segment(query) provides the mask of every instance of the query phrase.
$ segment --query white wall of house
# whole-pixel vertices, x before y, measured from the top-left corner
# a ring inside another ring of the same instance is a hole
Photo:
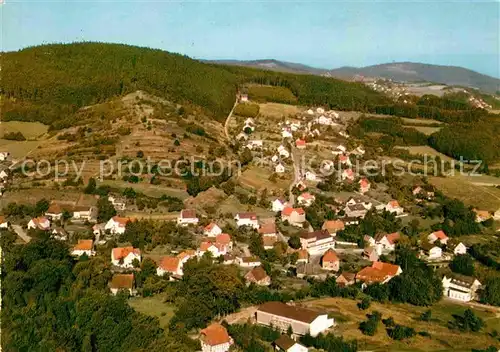
[[[86,254],[88,257],[93,256],[95,255],[95,251],[91,250],[73,250],[71,253],[72,256],[78,256],[78,257],[84,254]]]
[[[120,264],[120,260],[113,257],[113,252],[112,250],[111,256],[111,260],[113,265],[118,266],[124,268],[132,268],[133,264],[132,263],[134,259],[137,259],[140,263],[141,259],[141,255],[130,252],[127,256],[123,258],[123,260],[122,264]]]

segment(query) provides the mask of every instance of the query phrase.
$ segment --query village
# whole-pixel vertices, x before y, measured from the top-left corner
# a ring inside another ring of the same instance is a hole
[[[280,196],[267,195],[259,202],[261,210],[211,214],[195,206],[182,209],[169,226],[190,240],[191,247],[172,246],[168,255],[155,251],[154,240],[147,240],[139,246],[134,246],[130,236],[132,226],[140,226],[143,220],[123,215],[130,201],[119,194],[98,197],[98,204],[85,206],[68,204],[56,199],[37,203],[43,211],[37,216],[19,222],[20,216],[0,216],[0,228],[14,231],[25,243],[44,233],[55,239],[69,244],[71,256],[84,260],[106,255],[112,274],[108,284],[110,293],[114,295],[125,292],[131,297],[142,295],[144,288],[137,285],[137,276],[146,260],[154,262],[156,276],[171,282],[182,281],[186,266],[192,261],[208,260],[219,265],[236,267],[247,287],[266,287],[273,290],[306,287],[312,282],[334,282],[340,288],[358,287],[361,292],[387,285],[407,270],[398,263],[396,251],[400,244],[412,249],[418,259],[434,271],[440,271],[441,295],[446,299],[463,304],[476,303],[485,284],[473,276],[450,271],[448,267],[458,258],[469,257],[467,244],[450,236],[445,231],[419,228],[417,221],[425,208],[442,201],[433,186],[422,180],[403,186],[410,200],[404,204],[393,198],[394,188],[384,179],[369,176],[359,172],[355,167],[367,154],[366,148],[351,138],[347,131],[349,120],[340,112],[313,107],[296,116],[285,118],[277,124],[265,125],[257,118],[236,117],[231,130],[239,144],[251,152],[254,164],[266,169],[277,178],[293,175],[288,188],[282,191]],[[257,324],[277,329],[284,334],[272,343],[278,351],[308,351],[298,338],[306,335],[314,337],[336,331],[342,323],[329,316],[327,312],[301,307],[300,302],[285,302],[271,300],[252,309],[232,323],[250,320]],[[199,331],[202,351],[229,351],[234,341],[222,323],[222,317]],[[500,220],[500,209],[494,213],[473,208],[475,224],[483,226],[487,222]],[[382,231],[376,224],[371,234],[358,232],[378,220],[387,223],[386,228],[400,227],[397,231]],[[1,170],[2,190],[8,190],[10,175],[8,167]],[[1,161],[8,164],[9,153],[0,153]],[[239,104],[248,104],[248,97],[242,94]],[[303,163],[315,158],[324,162]]]

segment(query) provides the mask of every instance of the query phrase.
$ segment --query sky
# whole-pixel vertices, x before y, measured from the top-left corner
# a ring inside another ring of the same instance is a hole
[[[500,1],[492,1],[289,1],[266,0],[262,1],[170,1],[166,0],[144,1],[89,0],[85,1],[57,0],[0,0],[1,37],[0,44],[3,51],[14,51],[30,46],[56,42],[93,41],[123,43],[162,49],[187,55],[199,59],[275,59],[300,63],[322,68],[335,68],[343,66],[363,66],[382,63],[404,61],[461,66],[500,78]]]

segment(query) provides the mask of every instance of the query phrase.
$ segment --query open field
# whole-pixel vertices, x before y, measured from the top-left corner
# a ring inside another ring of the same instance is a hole
[[[454,198],[458,198],[466,204],[472,206],[485,210],[495,211],[500,208],[500,189],[494,187],[480,186],[475,185],[464,177],[460,176],[454,176],[450,177],[429,177],[430,184],[432,184],[448,196]]]
[[[415,124],[428,125],[439,124],[443,124],[443,122],[436,120],[430,119],[414,118],[416,119],[410,118],[401,118],[403,121],[403,123],[414,125]],[[379,116],[390,116],[388,115],[376,115]]]
[[[168,324],[170,320],[174,314],[174,306],[170,304],[163,302],[163,297],[161,294],[150,297],[138,297],[132,298],[128,300],[129,305],[137,311],[146,315],[158,318],[160,327],[166,330],[168,328]]]
[[[347,339],[357,339],[360,350],[389,351],[469,351],[473,348],[485,348],[490,345],[499,343],[485,333],[500,327],[500,317],[498,313],[475,309],[475,313],[485,320],[487,327],[480,333],[465,333],[449,330],[446,326],[447,322],[452,319],[452,314],[461,314],[468,306],[457,304],[450,301],[444,300],[431,307],[418,307],[405,304],[384,304],[373,302],[369,309],[364,311],[358,309],[354,300],[339,298],[326,298],[307,302],[306,305],[315,308],[324,309],[337,320],[338,326],[334,330],[337,335],[341,335]],[[359,322],[366,320],[366,314],[376,311],[382,312],[382,318],[393,317],[396,323],[411,327],[417,331],[426,331],[431,334],[431,337],[416,336],[406,341],[395,341],[388,336],[382,323],[380,323],[377,333],[372,337],[363,335],[359,329]],[[421,313],[431,308],[432,314],[432,322],[422,322],[417,320]]]
[[[176,197],[180,199],[184,199],[189,196],[185,190],[168,187],[166,187],[159,185],[154,185],[147,183],[143,183],[143,182],[135,184],[124,181],[112,180],[104,180],[101,184],[108,185],[114,188],[121,188],[119,189],[131,188],[144,194],[148,196],[158,198],[165,194],[166,196]]]
[[[179,212],[175,212],[169,213],[168,212],[159,214],[148,214],[144,212],[136,212],[128,211],[123,214],[123,216],[132,218],[137,219],[146,219],[157,220],[170,221],[174,221],[178,218]]]
[[[251,166],[240,175],[237,180],[240,184],[245,187],[249,187],[258,190],[265,188],[269,190],[276,190],[287,189],[292,180],[291,178],[293,174],[293,166],[289,165],[285,165],[286,170],[284,174],[285,179],[277,178],[275,183],[269,180],[269,178],[273,173],[268,169],[262,168],[255,166]]]
[[[0,207],[4,207],[11,202],[15,202],[35,204],[38,201],[44,198],[50,201],[54,200],[69,204],[80,205],[96,205],[96,198],[91,195],[84,195],[76,190],[58,190],[46,188],[29,188],[31,189],[14,190],[6,192],[0,199]]]
[[[404,146],[398,146],[397,148],[403,149],[407,150],[410,154],[419,155],[426,155],[435,157],[438,156],[444,161],[452,161],[453,159],[448,156],[437,151],[431,147],[429,146],[412,146],[408,147]]]
[[[10,121],[5,122],[0,122],[0,137],[3,137],[4,134],[14,132],[21,132],[27,140],[34,139],[44,134],[48,131],[48,126],[38,122],[32,122]]]
[[[0,139],[0,150],[4,151],[8,151],[14,159],[19,159],[25,157],[29,153],[35,149],[44,142],[40,141],[14,141],[10,140]]]
[[[275,118],[287,117],[290,115],[295,115],[299,113],[305,109],[298,106],[285,104],[273,103],[262,103],[264,104],[259,104],[260,108],[260,115]]]

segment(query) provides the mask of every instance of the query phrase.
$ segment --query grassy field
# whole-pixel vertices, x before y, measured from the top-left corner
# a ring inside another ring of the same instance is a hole
[[[278,178],[275,183],[269,180],[269,178],[273,173],[268,169],[253,166],[244,171],[238,178],[238,181],[242,186],[252,188],[258,190],[265,188],[269,190],[279,190],[288,188],[291,181],[291,177],[293,177],[293,166],[288,166],[287,164],[286,169],[287,169],[284,174],[285,179]]]
[[[146,315],[158,318],[161,327],[167,330],[169,321],[173,317],[174,313],[174,306],[170,304],[164,303],[162,295],[156,295],[152,297],[140,297],[132,298],[128,300],[129,305],[137,311]]]
[[[443,122],[437,120],[429,119],[424,119],[418,118],[420,119],[405,118],[401,118],[403,121],[403,123],[411,124],[411,125],[415,124],[428,125],[439,124],[443,124]],[[379,115],[382,116],[387,116],[385,115]]]
[[[0,137],[3,137],[4,133],[18,132],[22,133],[26,139],[34,139],[44,134],[48,131],[48,126],[38,122],[27,122],[13,121],[4,122],[0,123]]]
[[[127,188],[131,188],[144,194],[148,196],[158,198],[165,194],[165,195],[179,198],[180,199],[185,199],[189,196],[185,190],[168,187],[166,187],[159,185],[154,185],[147,183],[139,183],[135,184],[124,181],[112,180],[105,180],[101,183],[116,188],[124,189]]]
[[[92,196],[86,195],[86,197],[77,191],[67,190],[59,190],[43,188],[29,188],[31,189],[13,190],[6,193],[0,198],[0,207],[6,206],[9,202],[14,202],[34,204],[38,201],[44,198],[50,201],[53,200],[81,205],[95,205],[96,201]]]
[[[325,310],[336,319],[338,326],[335,330],[336,334],[348,339],[357,339],[361,350],[386,351],[469,351],[473,348],[485,348],[498,342],[485,333],[500,326],[500,316],[494,313],[475,309],[476,314],[485,320],[487,326],[481,333],[465,333],[449,330],[446,326],[447,322],[452,319],[452,314],[462,314],[467,306],[453,303],[449,301],[442,301],[431,307],[432,315],[432,322],[422,322],[418,320],[419,315],[429,308],[412,306],[407,304],[387,304],[373,303],[368,310],[363,311],[358,309],[354,300],[339,298],[326,298],[307,302],[307,306]],[[396,323],[412,327],[417,331],[426,331],[430,333],[431,337],[416,336],[406,341],[394,341],[387,334],[382,323],[380,323],[377,333],[372,337],[364,335],[359,331],[359,322],[366,320],[366,315],[374,310],[379,311],[384,318],[393,317]]]
[[[500,189],[492,187],[474,185],[467,178],[460,176],[454,176],[452,177],[429,177],[429,181],[440,190],[448,196],[454,198],[458,198],[466,204],[472,206],[485,210],[495,211],[500,208]]]
[[[260,108],[260,115],[280,119],[278,118],[287,117],[290,115],[295,115],[299,113],[305,109],[298,106],[285,104],[273,103],[262,103],[264,104],[259,104]]]
[[[410,154],[419,155],[426,155],[431,156],[433,157],[438,156],[444,161],[449,161],[454,160],[448,156],[437,151],[431,147],[427,146],[414,146],[406,147],[400,146],[396,148],[406,149]]]
[[[0,139],[0,150],[4,151],[8,151],[14,159],[18,159],[24,157],[29,153],[34,150],[44,142],[40,141],[15,141]]]

